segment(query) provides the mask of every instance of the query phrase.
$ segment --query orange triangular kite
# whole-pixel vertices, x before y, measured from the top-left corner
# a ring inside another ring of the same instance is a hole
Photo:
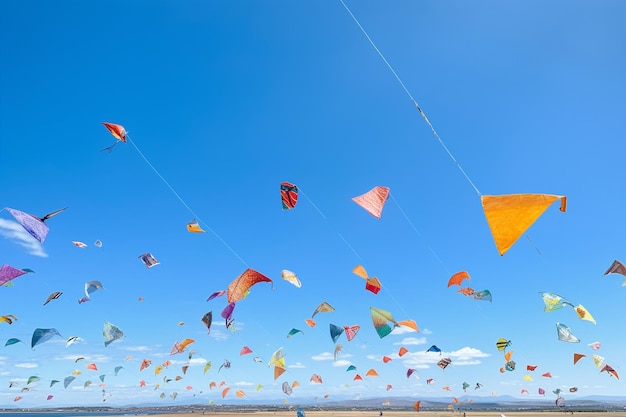
[[[399,350],[398,355],[401,357],[407,353],[408,353],[408,349],[404,347],[401,347]]]
[[[383,362],[386,363],[390,362],[393,359],[387,356],[383,356],[382,359]]]
[[[582,354],[574,353],[574,364],[575,364],[582,358],[586,356],[587,355]]]
[[[419,332],[419,329],[415,321],[410,319],[409,320],[399,321],[396,323],[400,326],[403,326],[408,327],[412,329],[416,332]]]
[[[381,186],[376,186],[371,190],[366,193],[351,199],[358,204],[376,218],[380,219],[384,205],[388,197],[390,188]]]
[[[285,368],[279,367],[280,366],[275,366],[274,369],[274,380],[275,380],[279,377],[285,372]]]
[[[500,255],[504,255],[508,250],[521,236],[544,212],[554,201],[561,199],[561,204],[560,211],[565,212],[566,208],[566,197],[547,194],[509,194],[511,195],[488,196],[481,196],[481,200],[485,215],[490,228],[491,232]]]
[[[353,273],[361,277],[362,278],[367,280],[368,279],[368,275],[365,269],[362,265],[358,264],[352,271]]]
[[[372,368],[373,369],[368,370],[366,374],[366,376],[379,376],[379,375],[376,370]]]

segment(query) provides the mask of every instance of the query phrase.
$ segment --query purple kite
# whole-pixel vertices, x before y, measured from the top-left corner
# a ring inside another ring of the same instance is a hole
[[[18,210],[6,207],[5,209],[20,223],[25,230],[41,243],[43,243],[46,238],[49,228],[44,222],[48,219],[64,211],[68,207],[47,214],[41,218]]]

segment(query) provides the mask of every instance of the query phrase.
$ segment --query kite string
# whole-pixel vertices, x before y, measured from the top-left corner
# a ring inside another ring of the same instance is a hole
[[[415,99],[409,91],[401,79],[382,53],[378,48],[369,35],[348,7],[343,0],[339,0],[352,18],[371,45],[386,65],[419,112],[422,117],[428,125],[436,139],[461,172],[477,194],[480,196],[482,195],[476,186],[443,141]]]
[[[247,267],[249,266],[243,259],[222,237],[205,222],[197,215],[180,195],[159,172],[143,153],[131,138],[127,135],[128,140],[146,163],[169,189],[179,201],[193,216],[197,221],[201,223],[242,263]]]
[[[420,238],[425,241],[424,237],[415,226],[411,220],[399,204],[391,192],[390,191],[389,195],[398,208],[405,219]],[[431,246],[425,243],[426,247],[435,258],[442,266],[449,277],[451,274],[442,260],[434,250]]]

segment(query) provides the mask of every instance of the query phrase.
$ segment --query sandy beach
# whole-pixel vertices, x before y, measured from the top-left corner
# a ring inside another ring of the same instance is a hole
[[[419,413],[408,411],[390,411],[384,413],[384,417],[407,417],[416,415],[432,417],[499,417],[503,416],[507,417],[511,416],[520,417],[561,417],[565,415],[572,415],[578,417],[596,417],[600,416],[621,417],[626,417],[626,411],[579,411],[567,412],[555,410],[553,411],[513,411],[497,412],[476,410],[474,411],[420,411]],[[224,413],[222,412],[207,412],[203,413],[199,412],[192,413],[160,414],[158,416],[167,417],[196,417],[199,415],[208,415],[214,417],[241,417],[241,414],[256,417],[296,417],[295,411],[275,412]],[[307,417],[379,417],[378,413],[374,411],[329,411],[305,411]]]

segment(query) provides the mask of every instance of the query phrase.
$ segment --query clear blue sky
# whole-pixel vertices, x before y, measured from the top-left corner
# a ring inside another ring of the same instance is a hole
[[[594,352],[625,377],[622,275],[602,276],[614,259],[626,260],[623,178],[626,121],[626,4],[619,1],[350,1],[346,3],[430,119],[440,136],[482,194],[545,193],[568,196],[568,211],[562,214],[555,203],[502,258],[497,252],[476,193],[444,151],[400,85],[340,1],[229,1],[3,2],[0,6],[0,150],[1,205],[40,215],[67,206],[68,210],[48,221],[50,233],[43,245],[19,245],[10,213],[1,211],[0,263],[37,271],[0,288],[0,315],[13,314],[19,319],[11,325],[0,323],[0,404],[19,407],[103,404],[99,376],[105,374],[105,405],[126,405],[158,400],[165,404],[223,402],[219,390],[209,390],[211,380],[232,387],[226,401],[300,402],[373,397],[467,397],[502,395],[540,399],[537,390],[563,389],[566,400],[591,394],[624,395],[625,383],[600,372],[590,358]],[[222,297],[206,303],[208,295],[224,288],[249,266],[273,279],[275,285],[259,284],[235,307],[235,335],[225,328],[219,314],[226,303]],[[117,145],[111,154],[99,151],[115,141],[100,123],[104,121],[123,124],[137,147],[188,206],[215,234],[188,234],[186,224],[194,217],[130,143]],[[388,310],[399,320],[414,319],[421,330],[377,337],[369,315],[370,306]],[[378,221],[350,200],[377,185],[389,186],[393,195]],[[598,323],[579,320],[571,307],[545,314],[539,291],[554,292],[589,310]],[[475,301],[446,286],[450,275],[468,270],[473,289],[490,289],[494,302]],[[362,326],[353,342],[340,337],[343,349],[335,362],[328,324]],[[296,209],[283,212],[278,191],[281,180],[297,184],[302,192]],[[253,361],[255,355],[266,361],[282,346],[289,370],[274,382],[272,369]],[[383,291],[374,296],[351,271],[359,262],[382,281]],[[505,361],[494,345],[500,336],[511,340],[516,371],[499,373]],[[173,343],[191,337],[195,354],[186,375],[181,372],[188,354],[169,356]],[[62,335],[30,350],[30,338],[35,328],[56,328]],[[105,320],[121,327],[126,337],[105,347],[101,331]],[[557,341],[555,322],[566,323],[582,342],[573,344]],[[105,288],[92,294],[92,301],[78,305],[86,281],[100,280]],[[309,328],[304,321],[323,300],[336,310],[316,315],[317,327]],[[434,343],[453,362],[445,371],[436,366],[439,355],[424,353]],[[297,272],[303,288],[297,288],[279,278],[282,268]],[[83,371],[67,389],[49,384],[76,371]],[[149,251],[162,263],[148,270],[137,257]],[[352,363],[362,376],[373,367],[381,376],[353,382]],[[215,318],[210,335],[199,319],[210,310]],[[296,380],[301,384],[288,398],[279,387]],[[169,359],[174,363],[155,377],[154,368]],[[64,295],[42,307],[47,296],[56,290]],[[140,373],[140,362],[147,357],[154,364]],[[79,336],[82,341],[65,348],[69,336]],[[574,367],[573,352],[588,355]],[[27,343],[3,346],[12,336]],[[323,384],[308,382],[313,374],[321,375]],[[71,241],[84,241],[89,247],[79,250]],[[285,338],[293,327],[305,333]],[[214,366],[203,376],[202,369],[208,360]],[[602,347],[595,352],[587,344],[598,341]],[[238,355],[245,344],[255,353]],[[246,391],[244,399],[235,398],[237,388]],[[232,368],[217,369],[226,358]],[[411,353],[398,358],[401,345]],[[408,367],[419,371],[407,380]],[[33,374],[42,380],[25,385]],[[84,368],[96,362],[98,372]]]

